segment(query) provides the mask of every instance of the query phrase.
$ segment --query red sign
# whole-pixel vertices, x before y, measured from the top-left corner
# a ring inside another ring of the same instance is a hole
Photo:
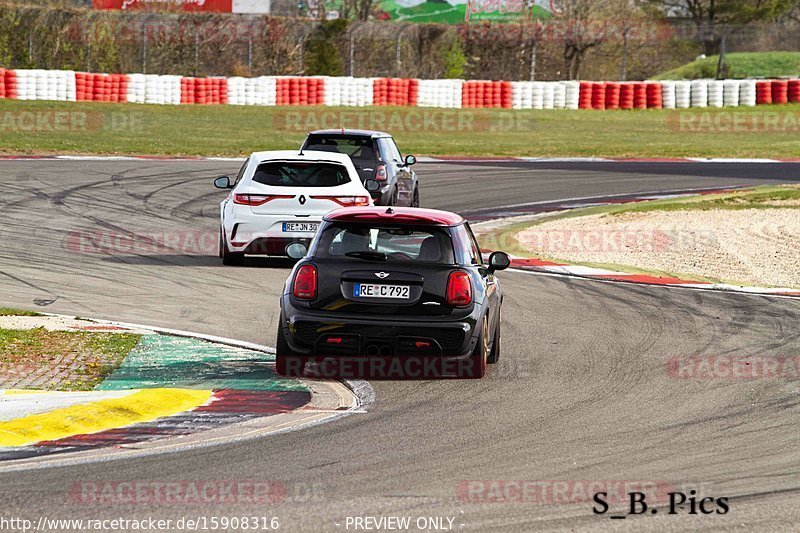
[[[186,11],[218,12],[231,13],[233,6],[233,0],[93,0],[93,6],[95,9],[118,10],[153,9],[173,9],[177,8]]]

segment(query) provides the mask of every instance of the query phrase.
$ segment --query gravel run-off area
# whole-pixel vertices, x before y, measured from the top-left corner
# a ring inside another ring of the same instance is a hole
[[[636,212],[582,216],[555,220],[531,227],[517,234],[520,244],[536,256],[582,263],[599,263],[631,266],[639,269],[661,271],[738,283],[743,285],[800,288],[800,211],[791,201],[778,207],[755,209],[721,209]]]

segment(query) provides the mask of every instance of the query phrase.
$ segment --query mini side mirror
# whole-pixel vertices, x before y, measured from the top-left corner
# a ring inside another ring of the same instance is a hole
[[[367,179],[364,183],[365,188],[368,192],[372,193],[380,191],[381,187],[381,183],[376,180],[372,179]]]
[[[492,272],[508,269],[511,263],[510,257],[506,253],[501,251],[497,251],[492,253],[489,258],[489,270]]]
[[[405,160],[405,164],[406,166],[410,166],[416,164],[417,160],[417,158],[413,155],[408,154],[410,155],[406,155]]]
[[[293,259],[299,259],[304,258],[308,250],[305,244],[301,243],[293,243],[287,246],[286,251],[287,256]]]
[[[214,180],[214,184],[216,188],[221,189],[231,189],[231,180],[229,176],[220,176]]]

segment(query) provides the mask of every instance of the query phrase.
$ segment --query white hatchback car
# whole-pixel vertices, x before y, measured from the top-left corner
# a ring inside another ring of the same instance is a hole
[[[307,247],[314,236],[324,215],[331,210],[342,207],[373,205],[371,195],[363,185],[350,158],[346,154],[312,151],[268,151],[253,153],[244,164],[233,182],[229,176],[219,176],[214,183],[217,188],[230,189],[230,193],[220,205],[220,256],[226,265],[242,264],[245,255],[291,256],[289,248],[293,243],[301,243]]]

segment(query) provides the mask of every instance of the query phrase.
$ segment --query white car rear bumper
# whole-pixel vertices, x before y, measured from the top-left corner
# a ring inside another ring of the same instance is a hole
[[[237,210],[234,217],[225,220],[224,230],[228,248],[231,252],[260,254],[267,253],[260,250],[258,246],[251,246],[267,240],[284,241],[306,241],[311,239],[316,235],[316,230],[306,231],[284,231],[284,223],[315,224],[319,226],[322,216],[313,216],[301,217],[289,215],[256,215],[248,213],[243,210]],[[271,253],[267,255],[283,255],[283,251],[279,254]]]

